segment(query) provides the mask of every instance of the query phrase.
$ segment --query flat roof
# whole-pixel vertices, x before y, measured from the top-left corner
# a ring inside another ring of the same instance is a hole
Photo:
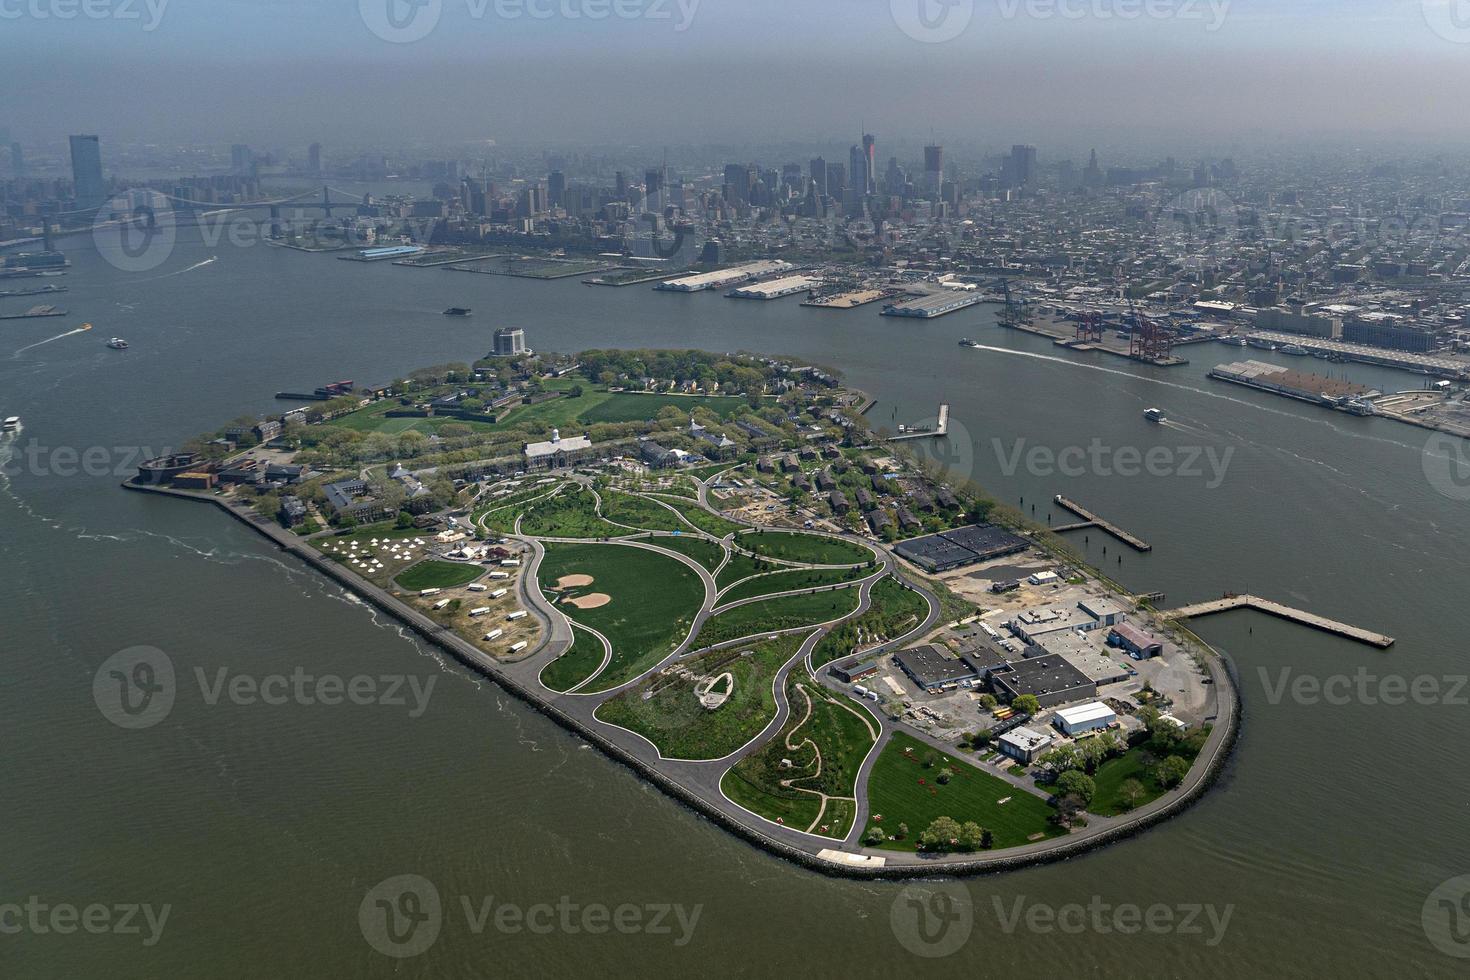
[[[1010,671],[995,673],[994,679],[1016,695],[1030,694],[1040,696],[1086,688],[1096,688],[1095,683],[1061,656],[1049,654],[1044,656],[1014,663]]]
[[[974,664],[964,659],[951,656],[942,647],[932,644],[898,652],[894,656],[895,660],[920,683],[926,686],[942,684],[977,677],[979,672]]]
[[[1097,701],[1056,710],[1056,716],[1067,724],[1073,725],[1106,719],[1110,720],[1116,718],[1116,713],[1104,703]]]
[[[1051,736],[1023,726],[1011,730],[1000,736],[1000,742],[1008,742],[1026,750],[1030,750],[1044,746],[1052,741]]]

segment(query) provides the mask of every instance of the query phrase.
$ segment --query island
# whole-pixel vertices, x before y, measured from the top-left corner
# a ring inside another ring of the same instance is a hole
[[[1086,564],[1054,533],[913,453],[914,438],[948,438],[943,428],[895,439],[864,416],[873,401],[828,369],[783,358],[665,350],[591,350],[572,355],[531,352],[497,337],[496,352],[474,363],[430,366],[378,387],[335,381],[278,416],[239,419],[141,467],[127,489],[213,503],[674,796],[761,847],[824,872],[863,877],[975,872],[1057,859],[1126,836],[1180,811],[1204,792],[1227,759],[1239,722],[1235,688],[1222,658],[1185,627]]]

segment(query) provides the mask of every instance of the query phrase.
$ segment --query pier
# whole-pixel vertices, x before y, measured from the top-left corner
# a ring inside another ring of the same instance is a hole
[[[917,428],[909,429],[902,433],[888,438],[886,441],[893,442],[924,438],[940,438],[947,435],[950,405],[946,403],[940,406],[937,426],[933,428]]]
[[[1153,546],[1127,531],[1093,513],[1074,501],[1062,495],[1057,495],[1053,500],[1060,506],[1082,518],[1082,522],[1050,528],[1054,532],[1077,530],[1096,526],[1139,552],[1151,552]]]
[[[1356,627],[1248,594],[1228,595],[1221,599],[1184,606],[1161,614],[1165,619],[1187,619],[1247,608],[1382,649],[1388,649],[1397,641],[1392,637]]]

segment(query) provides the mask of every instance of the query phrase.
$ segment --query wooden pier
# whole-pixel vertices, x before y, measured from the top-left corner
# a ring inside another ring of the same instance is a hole
[[[913,429],[889,438],[887,442],[894,442],[925,438],[940,438],[947,435],[950,407],[947,403],[940,406],[938,416],[938,423],[935,428]]]
[[[1228,595],[1221,599],[1184,606],[1161,614],[1165,619],[1182,619],[1195,618],[1243,608],[1247,608],[1382,649],[1388,649],[1396,642],[1393,637],[1359,628],[1251,595]]]
[[[1054,501],[1060,506],[1082,518],[1082,522],[1050,528],[1054,532],[1077,530],[1090,527],[1097,527],[1138,551],[1146,553],[1152,551],[1152,545],[1123,529],[1093,513],[1074,501],[1062,495],[1056,495]]]

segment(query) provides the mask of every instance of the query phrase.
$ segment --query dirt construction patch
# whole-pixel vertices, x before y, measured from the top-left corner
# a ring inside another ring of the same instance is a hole
[[[594,581],[593,577],[582,574],[574,574],[560,577],[557,583],[557,588],[561,590],[583,587],[592,585]]]
[[[563,600],[565,604],[570,604],[579,609],[590,609],[599,608],[608,604],[612,601],[610,595],[599,593],[592,593],[584,596]]]

